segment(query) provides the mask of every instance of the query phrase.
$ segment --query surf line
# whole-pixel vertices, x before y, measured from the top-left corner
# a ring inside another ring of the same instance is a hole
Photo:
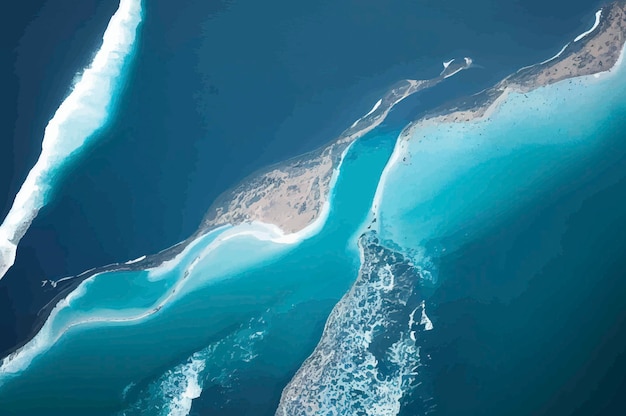
[[[111,18],[102,38],[102,44],[89,66],[82,72],[67,98],[63,101],[45,128],[41,152],[37,161],[16,195],[12,206],[0,227],[0,280],[14,264],[18,244],[27,231],[38,212],[44,205],[53,187],[51,182],[59,168],[67,162],[69,158],[82,148],[91,136],[104,126],[111,112],[114,98],[118,92],[125,66],[133,52],[137,32],[142,19],[142,0],[120,0],[119,7]]]

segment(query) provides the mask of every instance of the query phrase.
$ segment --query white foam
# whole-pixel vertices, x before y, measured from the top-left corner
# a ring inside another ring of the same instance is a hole
[[[355,121],[351,126],[351,128],[357,125],[359,121],[368,116],[378,109],[379,107],[382,103],[382,98],[378,100],[370,111],[360,118]]]
[[[133,260],[128,260],[130,261],[125,262],[125,264],[133,264],[139,262],[143,260],[148,256],[145,255],[143,255]]]
[[[395,276],[393,273],[390,265],[386,264],[385,266],[379,269],[378,274],[380,284],[378,287],[382,290],[386,292],[393,290],[395,283]]]
[[[179,289],[186,283],[186,279],[181,279],[160,299],[158,303],[148,309],[124,310],[122,315],[117,311],[102,310],[89,316],[79,316],[60,328],[53,329],[59,313],[71,306],[72,300],[82,296],[88,289],[88,285],[99,275],[96,274],[83,282],[53,309],[41,330],[29,343],[12,355],[4,359],[0,368],[0,379],[3,375],[18,373],[28,367],[34,358],[51,348],[70,329],[87,324],[102,323],[137,323],[157,313],[179,293]],[[187,276],[191,273],[200,260],[229,240],[244,237],[252,237],[260,241],[267,241],[283,245],[294,245],[315,234],[320,230],[327,219],[330,205],[327,200],[316,221],[297,233],[285,234],[278,226],[257,222],[240,224],[236,226],[227,225],[215,229],[190,243],[184,250],[171,260],[165,262],[149,271],[148,279],[154,281],[172,271],[182,263],[186,261],[186,257],[199,245],[219,233],[200,253],[196,255],[181,275]],[[335,174],[331,184],[331,190],[338,175]]]
[[[387,416],[398,414],[402,397],[418,378],[417,368],[420,364],[418,348],[408,332],[401,332],[398,339],[386,349],[383,356],[373,354],[370,347],[376,333],[392,324],[388,319],[384,310],[390,302],[405,304],[412,290],[406,288],[384,299],[384,292],[389,286],[390,271],[389,265],[376,262],[376,266],[362,262],[360,273],[370,274],[366,279],[360,276],[350,290],[333,309],[327,321],[321,338],[313,354],[309,356],[283,391],[277,415],[296,415],[323,414],[344,415],[360,413],[371,415]],[[352,395],[356,391],[367,392],[362,395]],[[385,362],[383,371],[379,359]]]
[[[466,66],[459,67],[459,68],[451,73],[444,76],[444,79],[452,76],[470,67],[472,63],[473,62],[471,58],[467,57],[464,58],[465,64]],[[453,60],[447,63],[448,65],[445,65],[446,63],[444,63],[444,68],[445,66],[444,72]]]
[[[378,109],[382,103],[382,99],[379,99],[375,104],[371,110],[366,114],[365,115],[364,117],[366,117],[368,116]]]
[[[419,309],[421,311],[420,316],[420,320],[419,325],[423,326],[425,331],[429,331],[434,329],[432,322],[426,313],[425,302],[426,301],[422,301],[419,306],[414,309],[409,315],[408,328],[410,331],[410,339],[416,342],[416,331],[412,330],[413,326],[416,322],[415,319],[415,315]]]
[[[455,59],[451,59],[451,60],[446,62],[444,61],[443,63],[444,69],[447,69],[448,67]]]
[[[434,327],[431,320],[430,319],[427,315],[426,312],[425,303],[426,302],[422,301],[421,308],[422,308],[421,313],[420,325],[424,325],[424,330],[428,331],[433,329]]]
[[[398,166],[403,157],[408,156],[410,151],[409,146],[412,137],[417,137],[419,131],[432,123],[432,120],[418,120],[417,122],[408,125],[403,131],[397,141],[392,154],[381,174],[379,182],[373,202],[371,211],[373,216],[380,220],[380,210],[389,176]],[[473,124],[490,119],[496,116],[502,106],[506,105],[510,97],[520,95],[507,88],[504,91],[488,109],[483,117],[469,121],[467,124]],[[604,71],[591,75],[576,77],[583,83],[589,82],[619,73],[626,50],[626,42],[622,47],[620,54],[615,64],[610,68]],[[541,87],[541,89],[548,89],[557,88],[562,84],[569,80],[565,79],[553,84]],[[438,122],[434,121],[438,124],[449,124],[461,126],[465,123],[449,122]],[[544,63],[556,58],[567,48],[568,44],[556,55],[548,60],[544,61]],[[376,228],[380,229],[380,221],[376,224]]]
[[[136,399],[125,409],[118,413],[118,416],[126,416],[151,414],[166,416],[183,416],[189,413],[194,399],[200,397],[205,384],[209,379],[212,385],[218,384],[223,388],[233,388],[233,372],[246,363],[250,363],[258,356],[257,347],[266,335],[267,326],[266,319],[262,316],[250,320],[248,326],[243,326],[237,331],[227,335],[189,357],[185,362],[168,370],[157,379],[151,382],[135,395]],[[137,388],[136,384],[132,383],[122,393],[123,397],[128,396],[128,390]]]
[[[54,176],[59,167],[86,143],[87,139],[103,126],[109,115],[113,98],[119,86],[124,64],[132,51],[138,26],[142,18],[141,0],[121,0],[118,9],[109,22],[103,37],[102,45],[89,67],[84,70],[73,86],[72,91],[59,107],[45,129],[41,154],[15,197],[12,207],[0,227],[0,280],[15,261],[17,246],[40,209],[45,205],[47,196],[51,189]]]
[[[594,24],[591,29],[588,30],[577,36],[574,40],[574,42],[578,42],[579,41],[594,31],[598,26],[600,22],[602,13],[602,8],[595,13],[595,20]]]
[[[182,366],[179,370],[182,374],[182,378],[176,381],[181,382],[173,388],[179,389],[180,393],[174,396],[168,407],[168,415],[173,416],[185,416],[189,414],[192,405],[193,399],[200,397],[202,390],[199,378],[201,373],[205,367],[205,360],[201,359],[192,358],[189,363]]]
[[[462,68],[459,68],[453,72],[444,76],[444,78],[448,78],[456,74],[464,69],[464,68],[460,67]]]
[[[567,48],[571,43],[572,42],[568,42],[559,52],[552,57],[543,61],[538,64],[541,65],[542,65],[552,61],[559,57]],[[522,69],[529,68],[536,65],[531,65],[533,66],[530,66],[522,68]]]
[[[400,137],[397,139],[396,144],[389,160],[385,166],[381,174],[372,205],[372,213],[375,218],[379,218],[379,212],[386,185],[390,172],[397,164],[401,158],[407,152],[407,142]],[[402,136],[401,132],[400,136]]]
[[[179,253],[174,257],[161,263],[158,266],[148,269],[148,280],[155,281],[165,276],[176,268],[176,266],[182,263],[184,258],[198,246],[202,243],[216,235],[219,236],[233,226],[230,225],[224,225],[214,229],[207,233],[200,236],[191,242]]]

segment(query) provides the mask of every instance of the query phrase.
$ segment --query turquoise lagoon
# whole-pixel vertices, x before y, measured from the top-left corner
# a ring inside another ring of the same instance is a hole
[[[484,118],[462,123],[442,123],[424,122],[414,129],[409,139],[400,139],[389,164],[383,173],[375,204],[380,236],[390,244],[399,246],[436,279],[437,269],[431,260],[456,249],[514,218],[520,211],[564,187],[572,186],[572,173],[583,169],[601,171],[603,166],[610,164],[611,155],[618,157],[616,152],[606,153],[615,143],[605,139],[619,130],[621,118],[626,107],[626,83],[622,80],[624,71],[621,67],[610,72],[567,80],[526,93],[506,92],[498,107]]]

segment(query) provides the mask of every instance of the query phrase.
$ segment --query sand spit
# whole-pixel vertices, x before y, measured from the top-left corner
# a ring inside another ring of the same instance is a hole
[[[358,120],[335,140],[322,148],[279,164],[252,175],[237,186],[221,195],[210,208],[200,228],[209,228],[225,224],[236,224],[255,221],[276,225],[286,233],[295,233],[312,223],[318,218],[324,205],[328,201],[333,176],[339,165],[345,152],[352,143],[381,124],[394,106],[407,97],[419,91],[432,87],[448,77],[471,66],[472,59],[466,58],[457,65],[447,67],[438,77],[427,80],[405,80],[396,84],[380,100],[370,112]]]
[[[401,138],[409,138],[416,127],[426,121],[441,123],[468,122],[477,119],[488,118],[495,109],[506,97],[509,92],[523,93],[570,78],[595,74],[610,70],[619,62],[626,35],[626,2],[621,0],[607,6],[596,14],[597,21],[593,28],[566,45],[557,55],[541,63],[522,68],[492,87],[470,97],[438,110],[411,124],[402,133]]]

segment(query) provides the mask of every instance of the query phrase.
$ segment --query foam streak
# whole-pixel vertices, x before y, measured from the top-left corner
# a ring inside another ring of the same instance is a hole
[[[59,107],[45,129],[41,154],[17,194],[10,210],[0,227],[0,280],[14,263],[18,244],[41,208],[45,205],[55,175],[59,168],[86,143],[89,138],[106,123],[111,109],[113,99],[120,86],[120,81],[125,64],[133,49],[137,29],[142,18],[141,0],[121,0],[118,9],[111,19],[104,33],[102,45],[90,65],[84,71],[68,96]]]
[[[602,13],[602,9],[601,9],[596,12],[595,16],[595,20],[594,24],[591,29],[577,36],[574,40],[574,42],[577,42],[585,37],[594,31],[598,26],[600,22]]]

